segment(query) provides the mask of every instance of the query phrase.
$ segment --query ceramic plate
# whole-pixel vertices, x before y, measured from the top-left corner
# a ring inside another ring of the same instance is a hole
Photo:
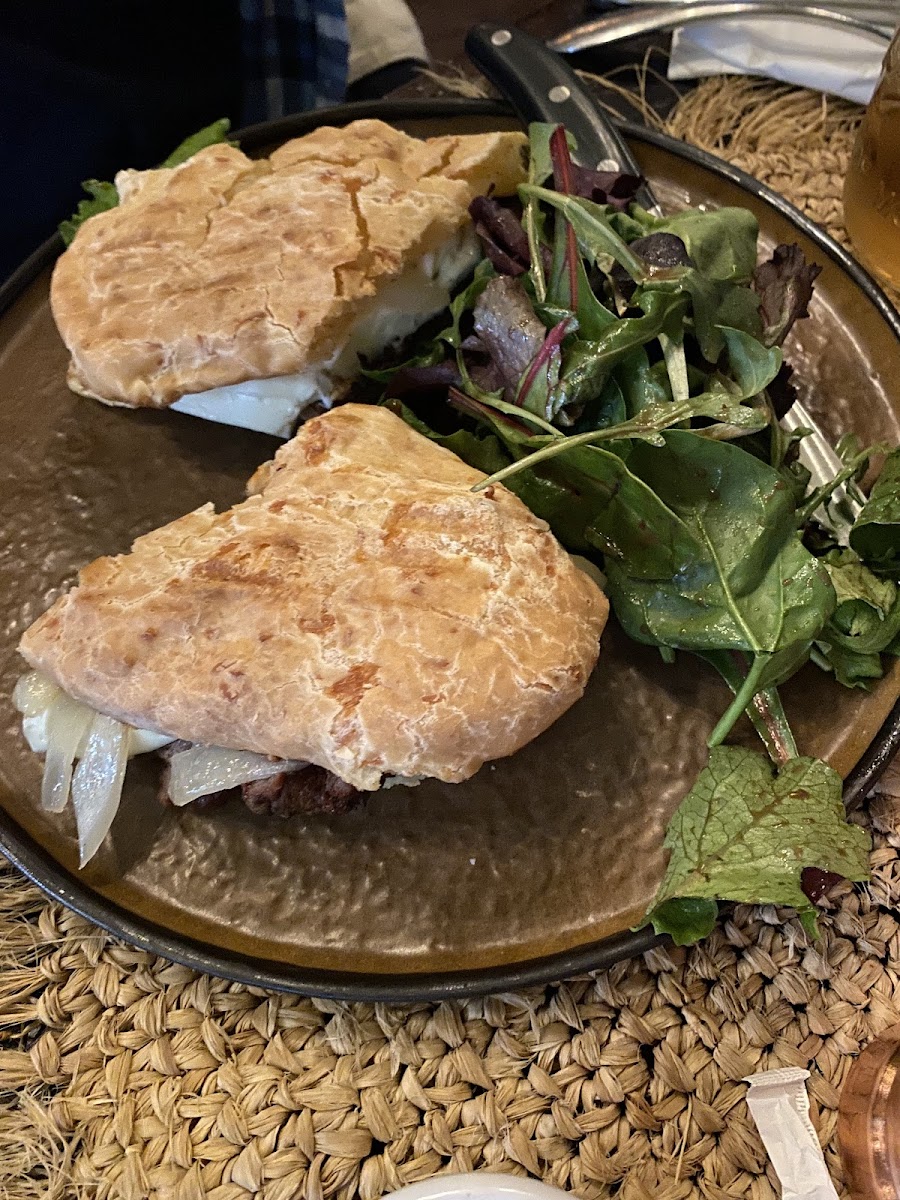
[[[155,762],[135,760],[109,846],[79,874],[70,815],[54,818],[38,809],[41,760],[26,748],[9,697],[22,665],[14,650],[19,634],[73,580],[78,567],[99,555],[124,551],[135,537],[207,501],[226,508],[240,498],[247,476],[277,448],[273,439],[171,413],[108,408],[72,395],[64,384],[67,357],[47,307],[50,266],[60,246],[49,242],[0,292],[0,547],[0,839],[11,857],[48,892],[130,941],[213,973],[271,987],[347,998],[404,1000],[505,989],[603,965],[653,944],[649,932],[630,933],[655,892],[664,867],[662,836],[667,820],[705,762],[705,738],[727,701],[711,670],[686,658],[667,668],[654,650],[628,642],[612,622],[604,635],[601,662],[582,701],[540,739],[461,785],[425,784],[413,791],[391,790],[350,815],[283,821],[254,818],[238,804],[210,814],[165,810],[154,800]],[[864,441],[900,441],[900,323],[880,292],[843,251],[781,199],[729,166],[673,140],[628,129],[636,155],[664,204],[746,205],[758,215],[765,245],[794,240],[822,267],[811,319],[800,324],[788,350],[807,403],[833,437],[852,427]],[[900,672],[896,665],[870,694],[841,689],[812,667],[785,687],[785,702],[803,751],[827,758],[860,791],[898,741]],[[382,102],[300,116],[245,132],[241,144],[254,153],[324,123],[378,115],[417,135],[511,127],[515,122],[492,102]]]

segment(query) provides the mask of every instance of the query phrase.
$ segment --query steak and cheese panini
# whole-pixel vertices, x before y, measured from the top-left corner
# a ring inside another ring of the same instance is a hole
[[[129,554],[96,560],[82,571],[79,584],[25,631],[19,650],[37,674],[20,684],[18,698],[34,748],[47,750],[44,803],[62,808],[72,786],[84,862],[95,852],[115,813],[127,756],[177,739],[190,747],[171,755],[171,799],[178,805],[229,786],[316,767],[354,790],[375,791],[387,781],[466,780],[486,761],[512,754],[548,727],[580,697],[596,660],[609,606],[600,588],[576,567],[542,522],[502,485],[472,493],[484,476],[383,408],[348,404],[309,421],[251,480],[249,498],[223,514],[208,505],[138,539]]]
[[[342,129],[323,127],[283,145],[266,158],[253,160],[228,143],[208,146],[177,167],[118,173],[119,205],[86,220],[54,269],[51,291],[52,313],[70,354],[69,385],[75,391],[113,405],[165,407],[288,437],[302,411],[318,401],[327,407],[359,371],[359,355],[374,356],[398,342],[448,305],[452,288],[476,265],[481,253],[466,209],[481,193],[511,194],[524,178],[523,135],[514,132],[415,139],[379,121],[364,120]]]

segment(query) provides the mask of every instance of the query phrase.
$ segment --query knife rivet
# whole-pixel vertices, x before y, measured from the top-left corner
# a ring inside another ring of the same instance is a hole
[[[557,85],[550,89],[548,93],[548,99],[554,103],[561,103],[569,99],[571,93],[569,87],[562,85]]]
[[[512,33],[508,30],[502,29],[494,32],[490,38],[491,44],[498,47],[508,44],[512,39]]]
[[[620,168],[619,164],[614,160],[610,158],[606,158],[599,161],[596,168],[598,171],[611,172],[618,172]]]

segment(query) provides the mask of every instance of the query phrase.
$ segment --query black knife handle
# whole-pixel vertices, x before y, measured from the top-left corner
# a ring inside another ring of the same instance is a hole
[[[471,60],[504,97],[524,122],[539,121],[563,124],[574,137],[578,148],[573,157],[583,166],[604,170],[619,170],[640,176],[641,171],[629,148],[576,73],[542,41],[515,27],[484,23],[469,29],[464,46]],[[648,188],[642,187],[635,198],[647,209],[656,209],[656,202]]]

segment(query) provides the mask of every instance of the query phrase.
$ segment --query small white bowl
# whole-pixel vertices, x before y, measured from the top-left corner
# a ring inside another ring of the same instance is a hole
[[[407,1186],[392,1194],[391,1200],[553,1200],[570,1199],[570,1194],[533,1179],[521,1178],[506,1174],[475,1171],[471,1173],[439,1176]]]

